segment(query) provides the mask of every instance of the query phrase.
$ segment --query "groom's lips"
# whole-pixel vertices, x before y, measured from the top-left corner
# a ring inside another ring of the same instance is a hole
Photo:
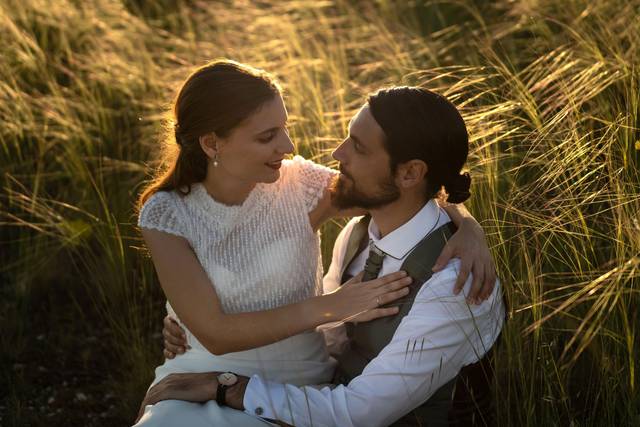
[[[353,180],[350,174],[345,171],[344,169],[340,168],[340,173],[341,177],[345,177],[351,180]]]

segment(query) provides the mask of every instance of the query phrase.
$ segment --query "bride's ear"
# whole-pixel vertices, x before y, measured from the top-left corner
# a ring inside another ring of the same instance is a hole
[[[218,138],[214,132],[209,133],[199,137],[199,143],[202,149],[209,158],[214,158],[215,155],[218,154],[219,147],[218,146]]]

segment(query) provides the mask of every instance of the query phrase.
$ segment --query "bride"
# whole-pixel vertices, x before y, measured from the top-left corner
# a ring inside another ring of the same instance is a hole
[[[410,280],[402,271],[373,280],[365,286],[346,285],[329,294],[321,295],[322,268],[318,228],[331,217],[357,215],[358,211],[342,212],[332,206],[327,188],[338,172],[299,157],[284,158],[295,150],[287,131],[287,114],[277,82],[267,73],[233,61],[219,59],[195,70],[181,87],[174,104],[175,140],[164,149],[163,166],[140,196],[139,224],[167,300],[167,312],[182,325],[190,350],[168,359],[156,371],[152,386],[171,373],[230,371],[246,376],[259,374],[268,380],[299,385],[329,383],[336,363],[329,357],[322,334],[314,329],[321,324],[348,319],[361,322],[397,313],[397,308],[379,308],[406,295]],[[209,401],[205,404],[170,400],[141,408],[138,426],[172,425],[171,418],[187,425],[267,425],[266,421]],[[468,266],[471,258],[478,272],[473,292],[481,297],[488,294],[482,282],[492,283],[493,269],[481,229],[461,205],[446,208],[460,228],[442,256],[467,253],[462,259]],[[465,283],[465,271],[459,281]]]

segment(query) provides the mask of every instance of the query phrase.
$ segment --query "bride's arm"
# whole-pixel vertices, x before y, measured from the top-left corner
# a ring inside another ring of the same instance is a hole
[[[367,211],[361,208],[339,209],[332,204],[329,188],[326,188],[322,196],[319,200],[316,206],[309,214],[310,222],[313,230],[317,230],[321,226],[328,220],[336,218],[348,218],[365,215]]]
[[[341,320],[362,312],[371,319],[395,313],[395,308],[376,308],[381,305],[406,295],[405,288],[409,282],[400,272],[373,280],[366,286],[344,286],[333,293],[308,299],[302,302],[264,311],[233,314],[224,313],[219,299],[207,275],[186,239],[165,232],[143,228],[142,233],[153,260],[163,290],[172,307],[185,325],[212,354],[219,354],[240,351],[269,344],[314,328],[323,323]]]

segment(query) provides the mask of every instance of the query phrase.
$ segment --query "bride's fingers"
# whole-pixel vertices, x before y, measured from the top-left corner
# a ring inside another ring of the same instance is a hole
[[[400,271],[392,273],[379,277],[371,281],[371,285],[377,287],[381,287],[402,279],[407,277],[407,273],[403,271]]]
[[[353,321],[360,322],[364,322],[372,320],[383,317],[394,315],[398,313],[400,307],[394,306],[393,307],[373,309],[365,312],[357,316]]]
[[[388,292],[377,297],[376,301],[380,307],[394,301],[407,295],[410,291],[409,287],[404,287],[400,289],[392,292]]]
[[[345,283],[345,285],[351,283],[360,283],[364,274],[364,271],[362,271],[350,279]]]
[[[163,352],[166,359],[173,359],[176,355],[176,354],[166,349],[164,349]]]
[[[383,286],[378,288],[379,291],[386,292],[392,292],[406,287],[411,284],[413,280],[411,276],[407,276],[402,278],[386,284]]]

